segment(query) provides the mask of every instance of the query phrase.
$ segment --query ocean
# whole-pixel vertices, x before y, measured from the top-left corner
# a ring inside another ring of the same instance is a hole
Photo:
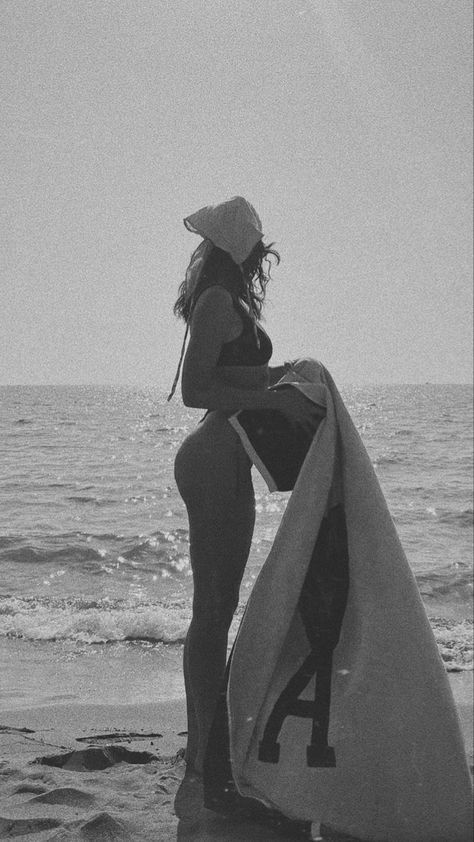
[[[177,396],[169,405],[160,389],[107,386],[0,386],[0,572],[0,710],[69,701],[138,701],[182,696],[181,651],[191,613],[192,579],[189,562],[187,516],[173,479],[174,456],[183,439],[204,413],[183,407]],[[371,457],[424,601],[447,670],[472,670],[472,551],[473,529],[472,469],[472,387],[464,385],[426,385],[379,385],[341,388],[341,392]],[[270,492],[256,473],[257,524],[231,637],[235,632],[250,590],[268,553],[289,495]]]

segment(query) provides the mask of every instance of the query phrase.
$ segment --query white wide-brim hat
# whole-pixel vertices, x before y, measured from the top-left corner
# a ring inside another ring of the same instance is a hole
[[[251,253],[256,244],[263,236],[261,221],[254,207],[244,198],[240,196],[236,196],[219,204],[205,206],[183,220],[187,229],[210,241],[216,246],[229,253],[236,264],[241,265]]]

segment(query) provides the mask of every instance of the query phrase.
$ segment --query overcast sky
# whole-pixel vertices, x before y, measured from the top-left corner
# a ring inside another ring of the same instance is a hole
[[[462,0],[0,0],[2,231],[0,334],[0,383],[139,383],[171,385],[184,329],[171,313],[177,290],[197,237],[184,230],[183,217],[204,205],[241,193],[253,203],[262,217],[266,240],[275,241],[283,259],[269,286],[265,325],[274,342],[274,363],[306,354],[321,359],[340,383],[381,382],[466,382],[472,378],[471,333],[471,1]]]

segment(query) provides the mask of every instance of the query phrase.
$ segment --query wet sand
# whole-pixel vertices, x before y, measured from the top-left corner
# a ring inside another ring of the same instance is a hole
[[[185,744],[186,721],[184,699],[173,699],[156,703],[99,705],[69,703],[0,712],[0,838],[23,836],[32,842],[87,840],[133,840],[137,842],[167,842],[187,839],[196,842],[270,842],[292,837],[252,822],[230,821],[204,810],[200,825],[192,827],[177,820],[173,810],[173,798],[184,771],[183,751]],[[450,675],[464,734],[468,756],[472,766],[472,671]],[[314,839],[319,837],[314,826]]]

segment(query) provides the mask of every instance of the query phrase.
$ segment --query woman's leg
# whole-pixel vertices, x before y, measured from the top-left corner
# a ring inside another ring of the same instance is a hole
[[[208,737],[225,668],[228,630],[238,601],[239,588],[251,545],[255,515],[254,497],[249,461],[236,434],[225,419],[210,417],[185,441],[176,458],[175,475],[179,490],[187,506],[190,531],[190,553],[194,579],[193,615],[185,646],[184,667],[188,715],[187,774],[201,774]]]
[[[188,511],[190,523],[190,550],[194,581],[193,614],[185,646],[184,666],[186,690],[190,715],[188,725],[187,769],[201,775],[209,732],[213,721],[226,663],[228,632],[238,602],[240,585],[251,546],[255,516],[253,489],[250,482],[241,483],[238,495],[208,495],[204,500],[201,496],[193,506],[188,500]]]

